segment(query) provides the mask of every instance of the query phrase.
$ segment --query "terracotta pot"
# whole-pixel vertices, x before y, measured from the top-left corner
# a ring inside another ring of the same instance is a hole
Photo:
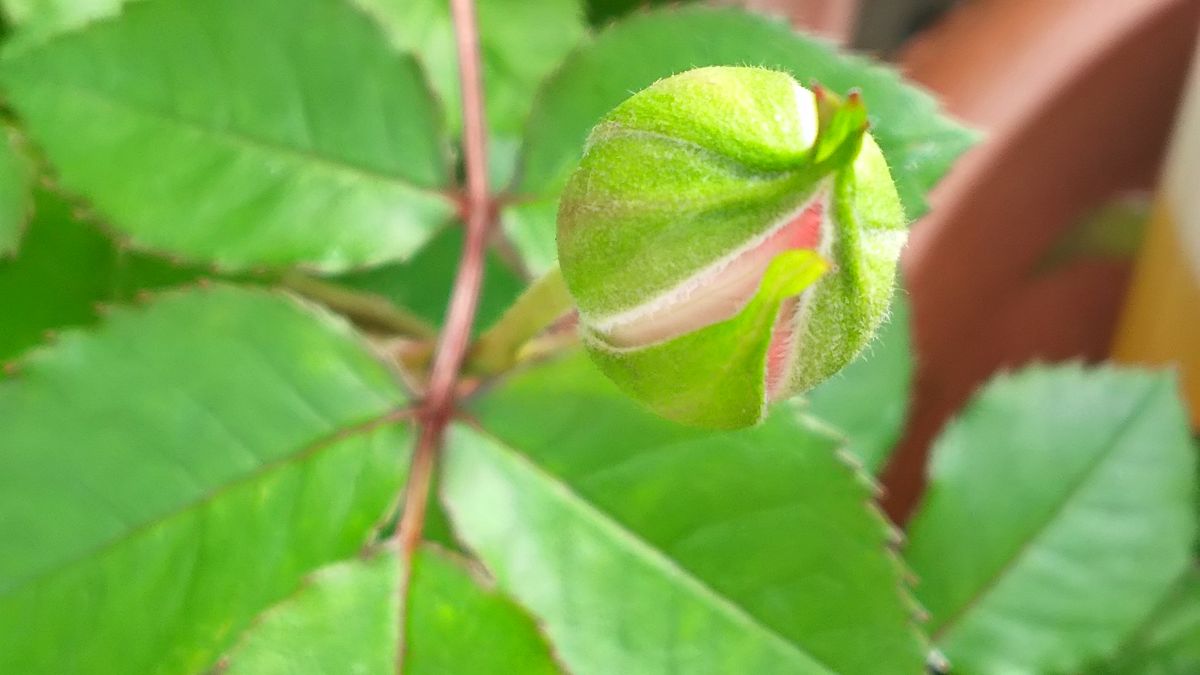
[[[1044,276],[1032,271],[1051,245],[1082,215],[1120,193],[1153,186],[1200,21],[1200,0],[977,0],[960,7],[906,50],[901,61],[909,76],[938,93],[949,111],[984,132],[987,140],[967,154],[932,196],[933,212],[915,225],[903,264],[914,307],[914,335],[919,365],[909,429],[885,474],[885,508],[900,522],[906,518],[922,490],[927,446],[946,420],[995,370],[1037,360],[1102,359],[1107,353],[1128,271],[1124,264],[1079,262]]]
[[[854,32],[860,9],[860,0],[716,0],[716,4],[729,4],[739,6],[755,12],[778,17],[786,20],[799,29],[822,36],[839,44],[846,44]]]

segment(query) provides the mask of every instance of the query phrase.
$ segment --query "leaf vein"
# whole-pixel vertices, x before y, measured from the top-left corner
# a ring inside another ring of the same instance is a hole
[[[335,430],[293,453],[263,464],[243,476],[225,483],[206,493],[170,511],[135,526],[107,540],[91,546],[75,555],[14,581],[0,589],[0,599],[10,595],[23,587],[41,582],[59,571],[84,560],[112,549],[155,527],[210,504],[221,495],[235,488],[252,483],[282,467],[305,461],[342,441],[409,418],[410,410],[389,410],[374,414],[369,418]]]
[[[1092,477],[1112,456],[1113,451],[1119,446],[1119,441],[1130,431],[1131,423],[1149,406],[1159,389],[1158,385],[1151,385],[1114,427],[1114,431],[1101,451],[1097,453],[1095,460],[1064,490],[1063,495],[1043,522],[1038,525],[1030,534],[997,569],[957,610],[940,623],[928,626],[930,639],[936,642],[942,640],[957,627],[956,623],[994,591],[1012,569],[1035,548],[1034,544],[1057,521],[1073,498],[1085,488]]]

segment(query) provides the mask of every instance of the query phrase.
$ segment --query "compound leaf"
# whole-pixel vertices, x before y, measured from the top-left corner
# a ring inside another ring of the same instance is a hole
[[[539,618],[567,668],[576,673],[731,673],[918,673],[923,665],[923,644],[910,622],[898,564],[887,548],[888,529],[870,504],[870,485],[836,457],[838,440],[811,429],[785,404],[761,427],[732,433],[707,433],[666,422],[631,403],[582,356],[576,354],[521,373],[476,401],[472,411],[484,429],[459,423],[450,431],[442,478],[442,496],[460,540],[479,555],[501,586]]]

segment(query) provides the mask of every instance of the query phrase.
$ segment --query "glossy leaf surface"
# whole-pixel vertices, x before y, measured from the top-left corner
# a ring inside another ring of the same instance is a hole
[[[14,34],[7,39],[7,49],[15,51],[44,41],[60,33],[78,29],[92,22],[116,15],[128,0],[0,0],[0,7]]]
[[[1139,674],[1144,675],[1184,675],[1200,671],[1200,571],[1192,569],[1172,588],[1151,616],[1123,643],[1114,657],[1108,662],[1088,671],[1097,675]]]
[[[400,612],[398,601],[401,564],[396,555],[388,552],[366,559],[338,563],[316,572],[302,590],[265,613],[225,660],[230,664],[224,675],[309,675],[382,674],[394,672]],[[418,551],[414,560],[405,633],[404,674],[411,675],[458,673],[509,673],[531,675],[558,673],[547,647],[532,622],[515,604],[485,587],[458,558],[428,547]]]
[[[399,615],[398,603],[400,563],[394,554],[379,554],[369,559],[340,562],[320,569],[310,577],[298,591],[264,613],[223,660],[227,665],[223,675],[332,675],[344,673],[382,674],[391,672],[395,662]]]
[[[449,179],[439,111],[414,60],[392,49],[383,33],[363,14],[341,0],[211,0],[158,0],[128,3],[119,16],[55,36],[26,49],[10,51],[0,66],[0,82],[38,145],[44,149],[66,187],[90,200],[104,217],[139,245],[235,268],[302,263],[330,271],[408,257],[454,210],[443,191]]]
[[[548,675],[561,672],[552,656],[550,647],[531,618],[510,599],[501,594],[462,558],[427,546],[419,552],[414,562],[411,597],[407,611],[406,673],[410,675],[440,675],[444,673],[519,673],[523,675]]]
[[[1036,367],[994,380],[944,432],[934,447],[929,489],[911,525],[907,559],[920,579],[917,596],[933,616],[928,627],[935,641],[955,666],[966,673],[1071,672],[1116,650],[1189,564],[1196,527],[1196,457],[1172,376],[1133,370]]]
[[[485,431],[460,424],[450,432],[441,492],[458,535],[494,573],[500,586],[528,607],[544,625],[566,668],[578,673],[641,672],[917,673],[923,661],[921,641],[910,622],[898,565],[887,548],[887,527],[869,505],[871,487],[835,456],[838,442],[807,427],[790,407],[782,406],[763,426],[734,433],[707,433],[669,423],[640,410],[578,354],[521,373],[475,403],[474,412]]]
[[[7,543],[0,551],[0,672],[29,674],[192,673],[207,666],[257,612],[286,595],[310,569],[358,550],[401,486],[410,432],[398,414],[406,394],[342,322],[278,294],[216,286],[164,295],[145,308],[119,308],[94,332],[65,332],[54,345],[27,354],[14,377],[0,383],[0,537]]]

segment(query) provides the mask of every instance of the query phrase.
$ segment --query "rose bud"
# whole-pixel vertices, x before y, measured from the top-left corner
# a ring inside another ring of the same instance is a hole
[[[736,428],[754,424],[764,417],[768,403],[811,388],[849,363],[867,344],[888,308],[898,255],[906,239],[905,217],[883,156],[868,132],[865,106],[857,92],[842,100],[818,88],[805,89],[786,73],[747,67],[708,67],[662,79],[614,108],[591,132],[580,164],[564,190],[558,215],[558,250],[562,274],[579,309],[581,337],[594,361],[620,388],[664,417],[686,424],[711,428]]]

